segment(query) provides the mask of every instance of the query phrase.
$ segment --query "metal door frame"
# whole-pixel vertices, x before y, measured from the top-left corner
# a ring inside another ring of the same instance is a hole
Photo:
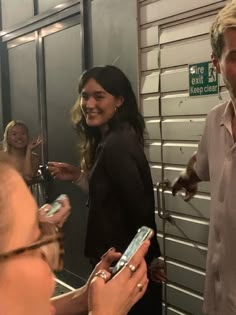
[[[47,135],[47,112],[45,78],[44,42],[44,38],[42,34],[42,29],[60,21],[64,23],[64,26],[59,30],[63,30],[72,26],[71,23],[66,23],[72,18],[79,20],[74,21],[74,25],[80,24],[80,35],[82,54],[82,70],[84,70],[91,65],[91,59],[89,51],[90,43],[89,28],[91,3],[85,0],[72,0],[63,4],[58,8],[51,9],[48,12],[37,15],[38,11],[38,1],[34,0],[34,12],[35,16],[24,23],[19,24],[10,29],[0,31],[0,53],[2,61],[1,73],[2,91],[2,110],[3,130],[7,123],[12,119],[11,106],[10,75],[9,74],[9,59],[8,55],[9,43],[20,37],[34,32],[35,36],[36,50],[36,57],[38,97],[39,123],[41,133],[44,140],[44,145],[41,147],[42,163],[46,163],[48,158]],[[2,25],[2,20],[0,17],[0,30]],[[0,9],[2,4],[0,0]]]

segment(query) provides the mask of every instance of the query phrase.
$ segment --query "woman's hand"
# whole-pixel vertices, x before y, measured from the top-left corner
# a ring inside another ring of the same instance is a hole
[[[39,210],[39,221],[42,222],[47,222],[55,225],[61,228],[67,219],[70,214],[70,210],[71,208],[70,203],[68,197],[66,197],[64,198],[56,201],[61,204],[61,206],[57,212],[51,216],[47,216],[47,214],[51,208],[51,206],[50,204],[46,204],[42,206]]]
[[[35,149],[40,145],[41,145],[43,141],[41,137],[42,136],[39,136],[35,139],[33,139],[29,142],[28,147],[31,151]]]
[[[109,270],[111,263],[118,260],[121,256],[121,253],[116,252],[114,248],[109,250],[104,254],[101,260],[95,268],[86,284],[84,286],[69,293],[52,298],[53,303],[56,308],[56,314],[61,315],[69,315],[88,314],[88,290],[90,283],[94,277],[96,272],[97,272],[101,269]]]
[[[131,308],[144,294],[146,290],[148,282],[147,273],[147,267],[144,258],[150,244],[150,241],[145,241],[128,263],[122,270],[111,279],[111,275],[107,269],[102,269],[96,273],[90,284],[89,291],[89,315],[104,315],[102,314],[111,315],[126,315]]]
[[[87,311],[88,309],[88,293],[90,286],[90,284],[94,277],[97,272],[101,270],[107,270],[109,273],[111,268],[112,263],[113,263],[119,260],[119,258],[123,255],[119,252],[116,252],[114,248],[110,248],[101,258],[101,261],[96,265],[94,269],[90,275],[88,280],[84,287],[83,288],[83,301],[80,303],[85,303],[87,304],[83,306]],[[87,313],[88,315],[88,310]]]
[[[151,280],[158,283],[162,282],[166,282],[167,280],[167,276],[165,270],[165,266],[164,261],[159,258],[154,258],[156,259],[153,259],[148,268],[149,276],[150,280]]]
[[[70,181],[76,181],[79,177],[81,172],[79,168],[67,163],[55,162],[48,162],[48,168],[54,178],[61,180]]]

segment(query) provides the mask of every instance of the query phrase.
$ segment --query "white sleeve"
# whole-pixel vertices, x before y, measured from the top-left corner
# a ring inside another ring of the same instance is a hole
[[[196,162],[194,165],[194,169],[198,177],[203,181],[209,181],[209,171],[208,152],[208,148],[209,150],[208,143],[208,133],[209,117],[207,117],[203,133],[202,137],[198,146],[198,148],[196,156]]]

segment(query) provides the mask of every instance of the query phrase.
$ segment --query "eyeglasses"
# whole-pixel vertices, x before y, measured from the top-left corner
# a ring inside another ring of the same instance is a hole
[[[5,253],[0,253],[0,262],[8,259],[14,256],[18,255],[40,248],[41,250],[42,256],[47,262],[52,270],[56,271],[60,271],[63,267],[64,245],[63,238],[63,234],[52,224],[45,222],[40,224],[41,235],[39,240],[35,242],[28,246],[19,248]]]

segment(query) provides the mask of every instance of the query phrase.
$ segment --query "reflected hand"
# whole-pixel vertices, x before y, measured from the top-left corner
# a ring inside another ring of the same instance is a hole
[[[39,136],[35,139],[33,139],[29,142],[28,147],[31,151],[34,149],[35,149],[40,145],[44,142],[43,141],[41,137],[42,136]]]
[[[197,183],[192,183],[189,178],[189,177],[186,173],[182,173],[178,178],[176,178],[172,185],[172,195],[175,196],[178,191],[183,190],[185,191],[184,201],[188,201],[196,194],[198,186]]]
[[[149,278],[153,281],[158,283],[162,282],[166,282],[167,281],[167,277],[165,268],[165,264],[164,261],[159,258],[154,258],[148,267],[149,271]]]
[[[48,162],[48,168],[54,178],[61,180],[70,181],[75,181],[79,178],[80,174],[80,169],[77,167],[67,163],[57,162]]]

